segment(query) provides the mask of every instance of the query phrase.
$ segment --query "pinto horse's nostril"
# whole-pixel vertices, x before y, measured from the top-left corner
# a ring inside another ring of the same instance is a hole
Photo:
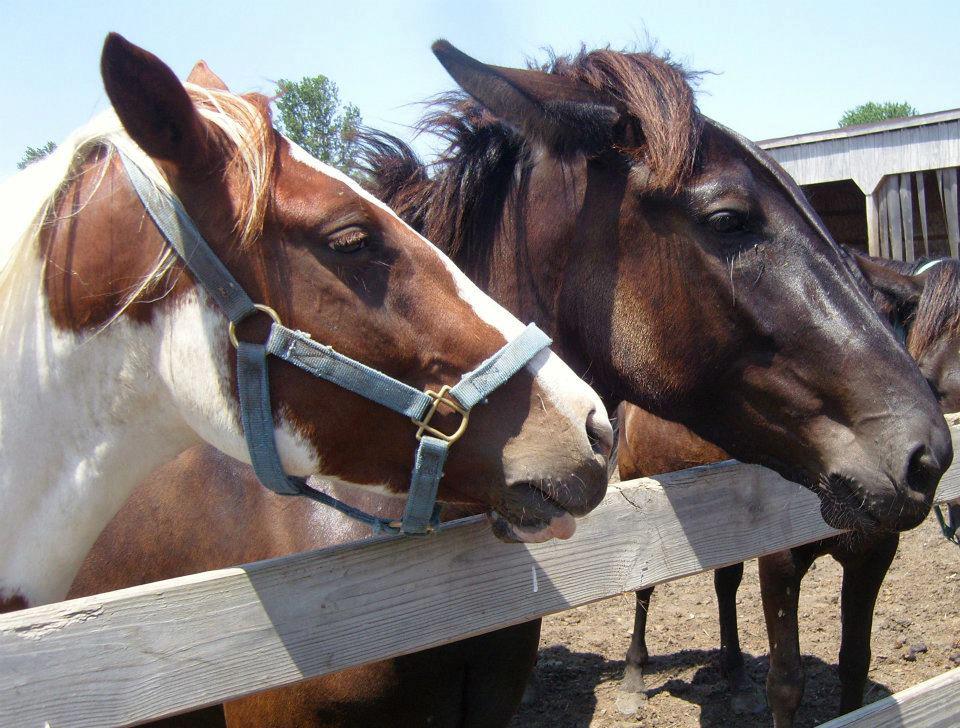
[[[613,447],[613,431],[609,420],[605,413],[600,413],[594,408],[587,417],[586,426],[587,435],[593,451],[608,460],[611,455]]]

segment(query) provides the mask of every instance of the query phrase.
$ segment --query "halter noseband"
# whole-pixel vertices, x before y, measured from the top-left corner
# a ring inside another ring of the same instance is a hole
[[[230,319],[229,339],[236,348],[238,389],[243,430],[254,471],[262,484],[280,495],[302,495],[329,506],[379,532],[412,535],[432,533],[440,521],[436,496],[449,448],[466,431],[470,410],[524,367],[552,341],[533,324],[451,387],[445,385],[438,391],[420,391],[312,340],[309,334],[284,327],[275,311],[262,304],[254,303],[208,245],[178,198],[150,181],[138,165],[117,149],[132,186],[163,237],[188,267],[198,283]],[[268,380],[268,353],[317,376],[410,418],[417,428],[416,438],[419,442],[403,517],[399,521],[380,518],[355,508],[309,486],[305,479],[285,474],[277,451]],[[238,341],[235,326],[256,312],[266,313],[273,321],[266,343]],[[446,434],[430,423],[440,405],[459,413],[462,419],[456,431]]]

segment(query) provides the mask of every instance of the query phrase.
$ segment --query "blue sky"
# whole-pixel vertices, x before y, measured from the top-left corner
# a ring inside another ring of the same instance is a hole
[[[650,40],[693,68],[714,71],[700,85],[699,104],[705,113],[755,139],[832,128],[844,110],[867,100],[907,100],[923,113],[960,106],[960,71],[957,61],[960,2],[789,2],[660,2],[591,0],[539,2],[435,2],[431,0],[308,2],[184,2],[140,3],[133,1],[0,2],[0,69],[0,133],[0,179],[11,175],[26,146],[59,140],[107,104],[97,69],[104,34],[113,29],[160,56],[183,77],[201,57],[235,90],[273,91],[273,80],[324,73],[338,83],[343,98],[359,105],[366,123],[406,136],[419,113],[416,102],[452,85],[429,51],[430,42],[442,36],[477,58],[503,65],[519,65],[548,46],[562,53],[586,45],[646,46]]]

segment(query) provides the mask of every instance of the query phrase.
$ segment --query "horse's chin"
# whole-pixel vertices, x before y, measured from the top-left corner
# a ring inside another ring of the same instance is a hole
[[[826,523],[833,528],[854,531],[866,536],[878,536],[882,534],[908,530],[920,524],[928,515],[930,507],[928,503],[916,501],[899,495],[891,496],[879,496],[866,490],[856,479],[835,474],[821,480],[819,490],[821,515]]]
[[[563,539],[568,539],[573,536],[576,528],[576,522],[574,517],[568,513],[552,516],[545,524],[521,525],[512,523],[495,511],[491,511],[486,515],[495,536],[502,541],[510,543],[541,543],[554,538]]]
[[[876,533],[882,530],[878,520],[869,513],[865,511],[834,500],[822,498],[820,504],[821,518],[832,528],[840,530],[853,530],[866,535]]]

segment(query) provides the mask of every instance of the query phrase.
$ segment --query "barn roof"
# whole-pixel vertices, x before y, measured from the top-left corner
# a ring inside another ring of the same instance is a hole
[[[872,193],[885,175],[960,166],[960,108],[903,118],[766,140],[759,142],[802,185],[849,179],[854,180],[865,194]]]

